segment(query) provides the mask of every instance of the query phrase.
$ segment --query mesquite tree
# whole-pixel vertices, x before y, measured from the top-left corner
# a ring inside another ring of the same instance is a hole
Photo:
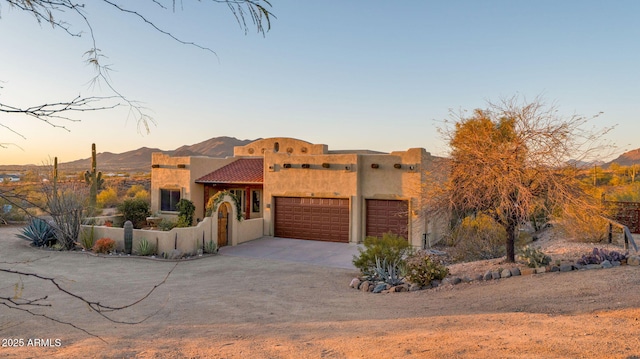
[[[597,202],[584,191],[576,177],[578,169],[571,160],[585,159],[602,149],[602,136],[610,129],[604,129],[596,133],[584,130],[585,123],[592,119],[580,116],[561,117],[554,106],[547,106],[538,98],[531,102],[522,101],[515,96],[497,103],[489,103],[487,109],[474,111],[470,117],[456,116],[453,125],[440,129],[450,148],[449,177],[438,190],[431,193],[431,212],[447,212],[459,217],[482,213],[490,216],[507,231],[506,245],[507,261],[515,262],[515,240],[521,225],[529,220],[534,212],[548,216],[561,215],[568,207],[579,208],[584,212],[599,214]]]

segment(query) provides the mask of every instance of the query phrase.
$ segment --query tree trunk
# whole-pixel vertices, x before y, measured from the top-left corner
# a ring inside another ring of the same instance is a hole
[[[509,221],[505,229],[507,233],[506,240],[506,261],[509,263],[515,263],[515,245],[517,225],[514,221]]]

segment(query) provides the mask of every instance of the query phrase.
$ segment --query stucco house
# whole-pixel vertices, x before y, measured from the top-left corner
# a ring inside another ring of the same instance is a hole
[[[277,137],[257,140],[244,146],[236,146],[232,157],[216,158],[201,156],[174,157],[159,153],[152,154],[151,207],[153,212],[165,217],[177,215],[175,205],[182,197],[191,200],[196,206],[195,218],[202,219],[206,216],[206,204],[217,192],[226,191],[233,194],[239,203],[223,203],[213,215],[219,218],[217,232],[219,237],[228,236],[228,221],[237,221],[235,214],[240,211],[245,221],[251,221],[257,228],[258,235],[327,241],[359,243],[367,236],[378,236],[390,231],[406,238],[417,248],[439,240],[441,232],[437,223],[422,215],[421,193],[427,179],[426,172],[433,170],[435,159],[423,147],[388,153],[365,150],[329,150],[327,145],[311,143],[297,139]],[[240,241],[220,237],[217,243],[234,245]]]

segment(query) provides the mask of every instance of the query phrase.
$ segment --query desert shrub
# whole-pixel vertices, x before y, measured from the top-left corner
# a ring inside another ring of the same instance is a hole
[[[590,211],[583,211],[579,208],[566,208],[556,224],[556,228],[566,237],[579,242],[596,243],[604,241],[608,238],[608,226],[609,222],[603,217],[596,215]],[[603,208],[601,213],[607,216],[607,211]]]
[[[129,198],[131,198],[142,197],[146,195],[148,196],[148,192],[145,188],[144,186],[136,184],[137,185],[132,185],[126,192],[125,196]]]
[[[78,187],[74,184],[56,189],[51,186],[45,186],[44,191],[47,203],[47,208],[53,219],[57,244],[61,245],[63,249],[68,250],[74,248],[79,237],[86,201],[88,196],[86,187]]]
[[[398,265],[403,265],[405,256],[411,254],[413,248],[405,238],[388,232],[381,237],[375,237],[369,236],[364,239],[364,249],[358,248],[359,254],[353,256],[353,263],[355,267],[359,269],[364,276],[375,276],[376,260],[385,261],[388,263],[398,263]]]
[[[162,231],[169,231],[177,226],[177,223],[174,221],[164,218],[163,218],[159,224],[158,222],[158,229],[160,229]]]
[[[118,197],[116,189],[110,187],[103,190],[98,194],[96,199],[98,208],[112,208],[117,206],[118,202]]]
[[[420,286],[426,286],[434,280],[442,280],[447,276],[449,272],[448,268],[444,265],[443,261],[440,257],[429,254],[423,251],[418,251],[406,259],[406,279],[410,282]]]
[[[128,199],[124,201],[118,206],[118,210],[123,214],[123,222],[126,222],[127,220],[131,221],[135,228],[142,228],[146,223],[146,219],[150,214],[150,206],[148,202],[144,200],[138,199],[132,198],[134,199]]]
[[[25,240],[30,241],[33,246],[38,247],[49,245],[49,246],[56,241],[55,236],[55,231],[53,227],[46,221],[42,219],[38,218],[33,218],[26,227],[23,228],[21,233],[17,234],[17,237]]]
[[[94,226],[90,226],[92,227],[88,233],[85,231],[81,232],[80,244],[84,250],[91,250],[93,247],[95,243],[94,232]]]
[[[104,253],[104,254],[112,252],[115,248],[116,244],[114,240],[109,238],[99,238],[95,243],[93,247],[93,251],[97,253]]]
[[[193,216],[195,212],[195,206],[192,201],[183,198],[177,202],[176,207],[179,213],[178,216],[177,227],[189,227],[193,222]]]
[[[627,254],[625,254],[615,251],[611,251],[604,249],[593,248],[592,253],[587,255],[583,255],[581,259],[576,262],[581,265],[594,264],[600,264],[604,261],[607,260],[611,262],[615,261],[619,262],[627,258]]]
[[[216,253],[218,250],[218,248],[217,243],[212,240],[209,240],[209,241],[205,243],[203,250],[205,253],[212,254]]]
[[[155,251],[155,246],[148,241],[147,239],[143,238],[138,243],[137,250],[137,254],[141,255],[142,256],[147,256],[153,254]]]
[[[527,246],[521,250],[519,254],[519,258],[525,262],[528,267],[535,268],[542,267],[548,265],[551,261],[551,257],[545,254],[540,250],[531,246]]]
[[[488,259],[501,257],[505,255],[506,232],[504,228],[498,224],[490,217],[484,214],[480,214],[476,216],[471,216],[464,218],[460,224],[452,231],[449,244],[453,247],[450,253],[452,261],[471,261]]]

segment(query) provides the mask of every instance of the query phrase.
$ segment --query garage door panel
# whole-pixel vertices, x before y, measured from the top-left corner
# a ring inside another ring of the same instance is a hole
[[[366,199],[366,235],[380,237],[385,233],[390,232],[408,239],[408,202],[400,200],[388,200]]]
[[[348,242],[349,236],[349,199],[318,198],[300,197],[275,197],[275,235],[279,237],[319,240],[327,241]],[[287,213],[295,213],[298,215],[288,216]]]

